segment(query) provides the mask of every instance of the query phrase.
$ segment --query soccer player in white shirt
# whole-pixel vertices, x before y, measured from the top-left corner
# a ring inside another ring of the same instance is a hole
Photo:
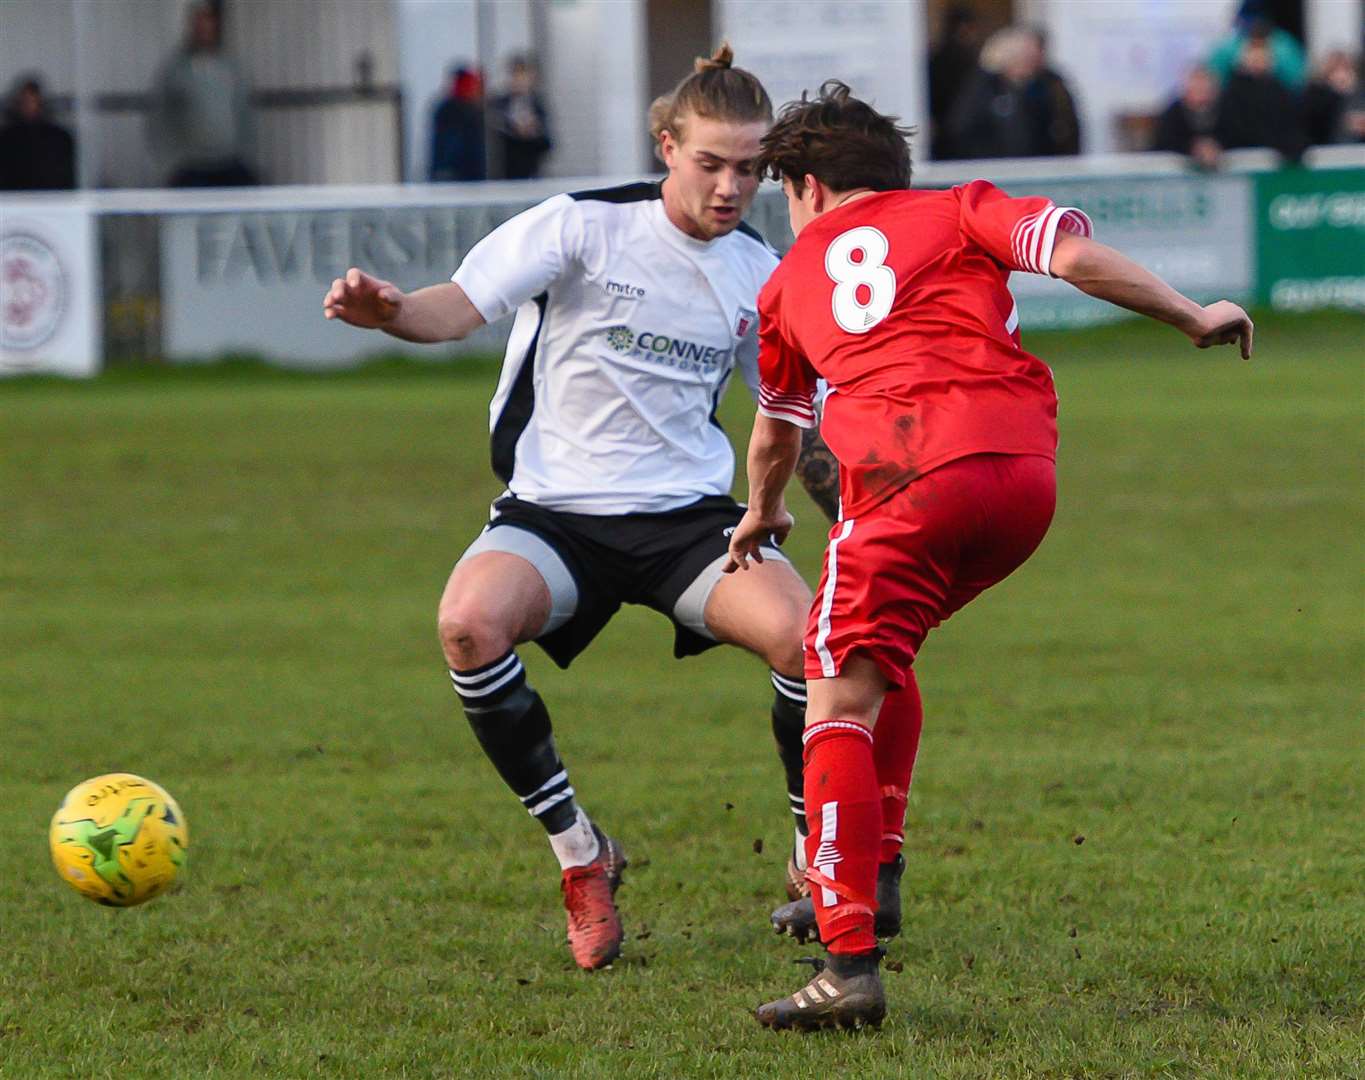
[[[624,603],[645,603],[675,623],[675,655],[683,658],[719,643],[737,644],[767,661],[776,693],[772,719],[799,831],[804,831],[800,741],[806,703],[800,642],[812,594],[775,546],[754,573],[722,576],[730,534],[744,513],[729,495],[734,467],[732,447],[715,420],[715,410],[735,368],[757,394],[757,293],[778,261],[772,250],[741,220],[760,183],[752,166],[772,117],[771,101],[754,75],[731,66],[731,50],[724,46],[650,109],[651,130],[669,175],[661,182],[555,196],[499,227],[471,250],[450,282],[405,293],[355,268],[334,282],[324,301],[325,316],[415,342],[457,341],[484,324],[517,312],[490,415],[493,468],[508,486],[488,526],[457,563],[439,604],[439,631],[452,680],[477,738],[499,773],[545,828],[560,864],[572,953],[581,968],[596,969],[616,959],[623,936],[613,897],[626,861],[619,845],[594,825],[579,806],[554,743],[545,703],[528,684],[514,646],[533,640],[565,668]],[[822,446],[810,447],[812,486],[819,495],[831,487]],[[800,876],[789,866],[789,895]]]

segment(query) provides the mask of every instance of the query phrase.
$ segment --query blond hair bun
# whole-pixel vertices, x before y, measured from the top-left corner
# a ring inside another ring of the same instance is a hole
[[[668,130],[678,141],[683,139],[683,124],[687,118],[694,116],[734,123],[762,122],[767,124],[772,122],[772,107],[770,99],[759,80],[750,72],[732,66],[734,53],[728,42],[723,42],[709,58],[696,58],[693,71],[670,92],[655,99],[649,110],[650,134],[655,143],[656,156],[662,157],[660,142],[663,132]]]
[[[733,62],[734,54],[731,45],[727,41],[720,44],[710,58],[697,57],[694,62],[694,72],[699,73],[716,69],[731,69]]]

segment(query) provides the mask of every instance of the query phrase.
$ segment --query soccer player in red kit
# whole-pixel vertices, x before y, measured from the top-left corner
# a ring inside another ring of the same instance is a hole
[[[817,379],[829,382],[820,431],[841,465],[841,517],[831,530],[822,579],[804,640],[809,705],[804,735],[808,878],[827,961],[801,991],[760,1007],[757,1019],[769,1027],[805,1029],[880,1023],[886,1011],[874,925],[879,866],[896,857],[922,711],[911,664],[928,631],[1022,564],[1042,541],[1055,507],[1056,398],[1050,369],[1022,348],[1008,278],[1012,271],[1052,274],[1092,295],[1175,326],[1200,347],[1237,342],[1245,359],[1251,354],[1252,324],[1242,309],[1224,300],[1203,308],[1113,249],[1093,241],[1087,216],[1041,197],[1012,198],[982,179],[947,191],[911,191],[908,132],[831,80],[815,100],[790,103],[763,142],[759,173],[782,180],[797,241],[760,294],[760,405],[748,453],[749,506],[731,541],[729,570],[746,569],[771,534],[783,539],[793,524],[782,497],[800,449],[801,431],[814,425]],[[913,737],[874,742],[872,730],[890,722]]]

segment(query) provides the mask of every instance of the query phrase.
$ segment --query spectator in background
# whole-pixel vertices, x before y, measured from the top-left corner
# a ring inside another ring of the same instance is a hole
[[[1357,141],[1345,137],[1344,124],[1348,105],[1356,96],[1359,90],[1359,80],[1356,62],[1343,50],[1335,50],[1327,54],[1314,77],[1307,86],[1304,102],[1306,132],[1310,145],[1321,145],[1344,141]]]
[[[484,108],[483,76],[476,67],[460,66],[452,72],[448,96],[439,103],[433,116],[430,167],[430,179],[435,182],[481,181],[488,178]]]
[[[948,127],[955,153],[962,158],[1028,157],[1054,153],[1052,138],[1053,122],[1052,101],[1042,81],[1042,55],[1034,35],[1025,29],[1012,27],[995,32],[981,49],[980,68],[965,88],[950,117]]]
[[[1219,98],[1215,137],[1223,148],[1266,147],[1273,148],[1289,161],[1298,162],[1307,144],[1299,98],[1273,73],[1273,57],[1269,33],[1262,28],[1257,30],[1243,42],[1236,69],[1227,78]]]
[[[69,131],[49,120],[41,82],[36,76],[29,75],[17,80],[7,102],[4,122],[0,129],[0,190],[12,191],[31,190],[67,190],[75,188],[75,142]]]
[[[958,4],[949,9],[945,17],[939,42],[931,51],[928,64],[929,82],[929,107],[932,125],[931,157],[936,160],[947,160],[958,156],[949,128],[949,122],[956,104],[966,86],[978,71],[977,58],[980,47],[980,22],[974,10],[965,4]]]
[[[1197,65],[1187,74],[1180,96],[1165,109],[1158,119],[1153,149],[1187,155],[1199,168],[1210,169],[1217,167],[1221,154],[1221,147],[1216,138],[1218,90],[1217,81],[1207,67]]]
[[[539,176],[542,160],[552,147],[548,126],[548,117],[543,101],[537,91],[537,70],[526,56],[515,56],[509,62],[507,89],[491,100],[490,119],[497,138],[501,176],[508,179],[530,179]]]
[[[1306,81],[1307,61],[1301,44],[1293,35],[1282,29],[1275,27],[1268,17],[1268,6],[1266,0],[1244,0],[1235,19],[1233,32],[1218,43],[1210,54],[1207,65],[1222,85],[1239,66],[1243,47],[1248,40],[1253,37],[1266,41],[1269,49],[1271,73],[1290,90],[1301,93]]]
[[[215,9],[205,2],[188,8],[188,26],[185,44],[163,64],[155,82],[149,132],[154,153],[171,187],[229,187],[255,184],[258,180],[250,165],[254,146],[254,123],[249,88],[239,68],[222,48],[220,19]]]
[[[1080,153],[1080,122],[1074,98],[1064,78],[1047,63],[1047,34],[1041,27],[1034,25],[1024,28],[1036,51],[1037,74],[1031,92],[1040,92],[1046,96],[1049,119],[1046,153],[1052,155],[1076,155]]]
[[[1335,137],[1338,143],[1365,143],[1365,74],[1357,67],[1357,84],[1354,94],[1344,104]]]

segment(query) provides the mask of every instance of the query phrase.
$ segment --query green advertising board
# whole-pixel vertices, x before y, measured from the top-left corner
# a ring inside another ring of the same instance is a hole
[[[1365,310],[1365,168],[1322,169],[1285,169],[1256,176],[1257,299],[1276,308],[1295,310],[1329,307]]]

